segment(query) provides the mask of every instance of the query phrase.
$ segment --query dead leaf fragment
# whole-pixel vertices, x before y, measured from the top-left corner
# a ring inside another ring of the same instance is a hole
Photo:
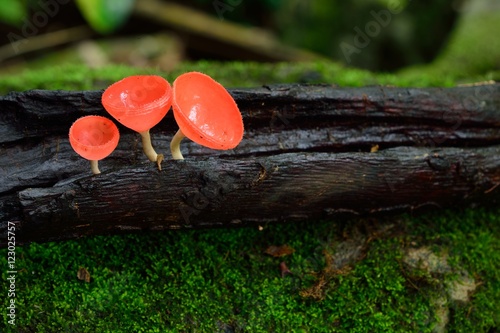
[[[290,274],[293,274],[287,266],[285,262],[281,262],[279,267],[280,267],[281,276],[283,279],[286,275]]]
[[[268,247],[265,251],[265,253],[274,257],[281,257],[292,254],[295,250],[291,247],[285,244],[286,245],[278,246],[272,245]]]
[[[80,280],[84,281],[88,283],[90,282],[90,274],[86,268],[82,267],[81,266],[78,270],[77,274],[77,278]]]

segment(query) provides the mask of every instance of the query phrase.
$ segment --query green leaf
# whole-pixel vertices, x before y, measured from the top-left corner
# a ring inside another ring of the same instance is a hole
[[[25,18],[27,14],[27,10],[23,5],[23,3],[17,0],[0,0],[0,21],[14,26],[20,26],[22,22],[23,18]]]
[[[133,8],[134,0],[77,0],[76,2],[82,14],[92,28],[99,33],[106,34],[114,31],[126,22]]]

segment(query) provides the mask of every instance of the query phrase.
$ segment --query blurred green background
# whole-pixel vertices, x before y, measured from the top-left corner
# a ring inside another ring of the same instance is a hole
[[[434,59],[446,43],[466,3],[459,0],[429,0],[419,1],[397,0],[366,0],[344,1],[322,0],[256,0],[252,1],[236,0],[190,0],[186,1],[152,1],[167,4],[177,3],[196,13],[204,13],[219,22],[231,22],[246,28],[257,27],[277,38],[278,42],[351,66],[377,71],[392,71],[411,65],[428,63]],[[13,66],[29,66],[31,61],[47,56],[53,51],[81,45],[85,41],[110,40],[118,38],[129,38],[137,52],[131,56],[128,49],[111,56],[113,62],[154,67],[158,65],[158,49],[173,54],[169,69],[175,61],[207,59],[212,60],[241,60],[272,61],[289,60],[285,57],[272,59],[244,48],[228,51],[232,46],[209,37],[210,29],[218,29],[213,25],[207,27],[207,35],[201,37],[184,26],[197,18],[187,15],[181,18],[181,23],[161,24],[133,9],[138,2],[146,7],[151,6],[149,1],[90,0],[73,2],[64,0],[0,0],[0,43],[4,46],[0,51],[0,58],[4,69]],[[364,33],[368,23],[377,22],[374,14],[396,5],[402,8],[400,13],[390,15],[386,25],[375,31],[367,46],[347,59],[341,47],[342,42],[353,46],[358,27]],[[47,41],[30,41],[29,48],[24,41],[17,48],[9,47],[10,43],[25,37],[33,38],[58,31],[73,35],[56,41],[56,37]],[[147,47],[137,44],[137,36],[154,35],[162,32],[169,40],[149,38]],[[70,29],[90,24],[91,31]],[[86,44],[86,54],[99,53]],[[34,48],[35,42],[41,44]],[[203,45],[212,43],[212,47]],[[31,51],[22,51],[25,47]]]

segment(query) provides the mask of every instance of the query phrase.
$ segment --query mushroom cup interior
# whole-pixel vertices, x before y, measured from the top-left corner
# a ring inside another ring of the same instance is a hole
[[[160,122],[167,113],[171,106],[172,102],[172,90],[170,85],[167,80],[159,76],[151,75],[138,75],[127,77],[113,84],[105,90],[102,96],[102,103],[105,109],[117,120],[125,126],[138,132],[142,132],[150,129]]]

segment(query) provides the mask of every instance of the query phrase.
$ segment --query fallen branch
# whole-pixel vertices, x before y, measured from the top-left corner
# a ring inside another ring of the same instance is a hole
[[[443,207],[470,202],[482,203],[498,200],[500,177],[500,84],[443,89],[414,89],[381,87],[340,89],[329,86],[288,85],[231,91],[242,111],[247,132],[240,147],[232,151],[213,151],[188,142],[182,144],[186,161],[165,160],[161,172],[143,156],[138,135],[121,127],[122,138],[116,152],[100,163],[102,175],[90,176],[88,164],[73,152],[67,140],[67,132],[74,119],[87,114],[107,115],[100,104],[101,91],[72,92],[56,91],[29,91],[0,97],[0,217],[1,247],[6,245],[6,230],[8,221],[16,223],[17,243],[66,239],[95,234],[110,234],[135,230],[155,230],[257,224],[270,222],[328,218],[340,214],[368,214],[410,210],[431,206]],[[171,114],[152,130],[153,146],[165,153],[176,126]]]

